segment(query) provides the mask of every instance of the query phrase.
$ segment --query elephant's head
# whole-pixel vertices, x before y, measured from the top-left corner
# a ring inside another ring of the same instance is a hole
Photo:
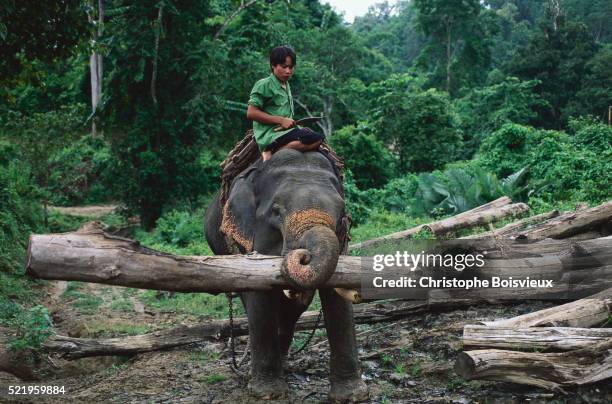
[[[329,279],[336,267],[340,250],[336,229],[344,214],[344,203],[341,196],[340,185],[331,162],[319,152],[310,152],[304,153],[289,149],[283,149],[274,154],[269,161],[259,164],[257,171],[251,173],[252,201],[255,213],[253,240],[253,250],[266,254],[284,255],[281,272],[295,289],[311,289],[319,287]]]

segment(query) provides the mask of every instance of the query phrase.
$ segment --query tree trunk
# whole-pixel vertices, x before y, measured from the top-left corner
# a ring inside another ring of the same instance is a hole
[[[538,240],[549,238],[559,239],[564,238],[593,229],[612,220],[612,201],[608,201],[600,205],[587,209],[574,212],[568,212],[533,227],[523,232],[517,234],[517,238],[521,239]]]
[[[97,23],[91,14],[88,14],[90,24],[95,24],[93,32],[93,38],[94,47],[90,56],[90,77],[91,89],[92,121],[92,137],[97,137],[97,122],[96,111],[101,100],[103,73],[103,61],[102,56],[97,52],[95,47],[98,46],[99,39],[102,34],[102,29],[104,21],[104,0],[98,0],[98,16]],[[91,5],[93,9],[93,1]]]
[[[612,313],[612,287],[589,297],[561,305],[515,317],[508,319],[489,322],[483,322],[487,326],[492,327],[515,328],[538,327],[579,327],[584,328],[593,327],[603,323],[609,318]]]
[[[601,342],[584,348],[562,353],[540,353],[520,352],[489,349],[463,352],[458,355],[455,365],[455,371],[462,377],[468,380],[481,379],[511,382],[536,386],[553,390],[560,390],[565,386],[583,385],[603,380],[612,377],[612,337]]]
[[[517,203],[479,212],[478,214],[460,217],[454,216],[441,221],[434,222],[424,226],[428,229],[435,235],[440,235],[449,233],[461,229],[485,225],[509,216],[514,217],[518,216],[528,211],[529,207],[523,203]]]
[[[520,350],[531,350],[535,349],[557,351],[566,351],[583,348],[612,338],[612,328],[606,328],[547,327],[514,328],[506,327],[493,327],[478,325],[465,325],[463,331],[463,336],[462,340],[464,348],[475,349],[490,348]]]
[[[158,103],[156,95],[156,87],[158,71],[159,49],[162,28],[163,10],[164,4],[160,3],[158,10],[158,14],[155,29],[155,35],[154,52],[152,64],[152,70],[150,88],[151,98],[155,106]]]
[[[451,84],[451,76],[452,54],[452,18],[446,24],[446,83],[446,92],[450,94]]]
[[[428,224],[420,225],[407,230],[394,233],[384,236],[358,243],[352,244],[348,249],[358,249],[373,246],[390,240],[407,239],[424,229],[428,228],[435,232],[435,229],[452,231],[458,229],[453,227],[449,224],[452,223],[456,226],[464,226],[459,228],[468,227],[462,225],[465,223],[471,223],[472,226],[477,225],[478,221],[476,218],[483,214],[487,215],[486,217],[492,220],[497,220],[497,218],[490,216],[493,210],[504,207],[511,204],[510,198],[506,197],[502,197],[493,201],[449,218]],[[524,204],[519,204],[518,211],[524,211]],[[506,210],[503,214],[508,214],[513,213]]]
[[[85,225],[79,232],[50,235],[32,235],[29,242],[26,268],[26,273],[32,277],[51,280],[71,280],[149,289],[188,292],[206,292],[213,293],[234,291],[284,289],[290,286],[280,273],[282,257],[266,256],[256,254],[228,256],[174,256],[139,246],[137,241],[109,235],[94,225]],[[479,276],[482,280],[497,276],[521,278],[528,276],[555,280],[554,287],[546,291],[537,288],[505,290],[511,299],[542,298],[570,298],[569,294],[593,293],[612,285],[612,265],[607,265],[612,238],[576,242],[569,252],[559,251],[559,255],[545,255],[541,257],[512,259],[485,259],[482,268],[470,268],[470,276]],[[372,270],[374,261],[372,257],[341,256],[336,270],[324,287],[358,289],[365,285],[371,285],[372,278],[381,274]],[[499,288],[467,289],[432,288],[405,292],[414,299],[432,297],[441,298],[496,299],[501,298]],[[386,276],[423,276],[420,272],[415,274],[406,267],[388,266],[382,274]],[[445,272],[427,269],[432,277],[438,277]]]

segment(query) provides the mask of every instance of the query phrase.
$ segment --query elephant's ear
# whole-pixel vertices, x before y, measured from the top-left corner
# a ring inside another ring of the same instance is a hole
[[[223,208],[223,216],[220,230],[225,235],[227,244],[231,252],[236,254],[241,253],[248,253],[253,251],[253,246],[255,223],[255,196],[253,190],[253,182],[250,174],[255,174],[251,169],[246,172],[238,176],[234,181],[228,199]]]

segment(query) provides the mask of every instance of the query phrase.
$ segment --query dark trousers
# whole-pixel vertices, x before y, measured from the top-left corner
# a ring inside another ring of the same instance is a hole
[[[325,139],[325,135],[319,133],[307,128],[295,128],[277,139],[264,150],[269,151],[275,152],[283,146],[293,141],[298,140],[305,145],[309,145]]]

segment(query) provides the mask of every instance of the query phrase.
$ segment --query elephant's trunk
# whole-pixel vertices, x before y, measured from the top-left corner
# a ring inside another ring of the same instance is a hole
[[[339,254],[339,243],[336,234],[329,227],[323,226],[315,226],[305,231],[295,243],[295,248],[287,253],[284,258],[281,268],[282,273],[291,285],[293,287],[299,290],[304,289],[314,289],[324,284],[331,276],[335,270],[337,265]]]

